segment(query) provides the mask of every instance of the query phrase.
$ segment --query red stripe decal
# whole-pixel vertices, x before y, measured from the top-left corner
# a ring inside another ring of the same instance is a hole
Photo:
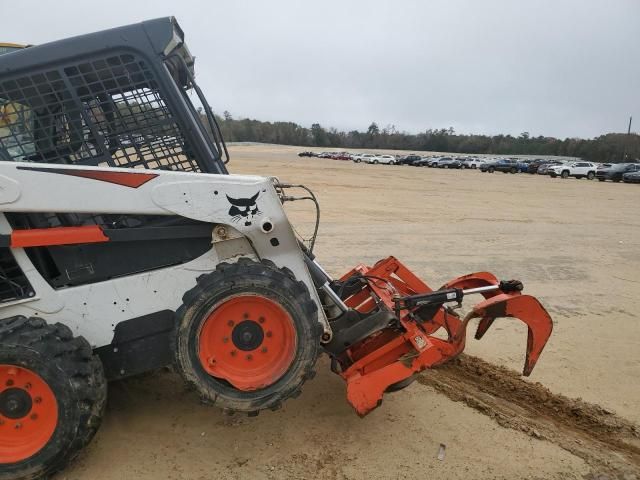
[[[107,171],[84,170],[72,169],[56,169],[55,173],[63,174],[97,180],[134,188],[137,188],[158,176],[158,174],[144,173],[107,172]]]
[[[76,244],[91,243],[108,242],[109,238],[105,235],[99,226],[94,225],[92,226],[70,227],[60,227],[37,229],[15,230],[12,232],[10,246],[14,248],[43,246]]]

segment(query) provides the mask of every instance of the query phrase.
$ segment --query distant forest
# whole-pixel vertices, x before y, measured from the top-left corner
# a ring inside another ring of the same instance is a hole
[[[314,147],[325,147],[351,149],[388,149],[414,151],[432,151],[477,154],[526,155],[551,155],[577,157],[599,162],[620,162],[640,159],[640,134],[630,134],[610,133],[591,139],[568,138],[562,139],[539,136],[535,137],[524,131],[519,136],[505,135],[497,135],[493,136],[456,133],[453,128],[443,129],[431,129],[415,134],[398,131],[394,126],[380,127],[374,122],[363,132],[356,130],[346,132],[331,128],[326,128],[317,123],[307,128],[292,122],[267,122],[251,119],[234,119],[229,112],[225,112],[218,120],[226,142],[256,142]]]

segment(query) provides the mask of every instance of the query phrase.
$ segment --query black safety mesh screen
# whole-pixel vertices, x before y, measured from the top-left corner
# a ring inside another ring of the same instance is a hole
[[[162,95],[153,73],[142,58],[128,52],[71,64],[67,64],[16,78],[0,80],[0,160],[108,166],[117,167],[199,171],[198,165],[189,150],[177,122]]]

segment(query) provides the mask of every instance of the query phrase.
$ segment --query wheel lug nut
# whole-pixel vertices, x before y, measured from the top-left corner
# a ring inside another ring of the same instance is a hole
[[[267,353],[267,349],[266,347],[262,347],[261,352],[263,353]]]
[[[232,357],[236,356],[237,352],[234,350],[233,349],[230,353]]]
[[[14,381],[10,379],[6,381],[6,386],[12,386],[14,385]]]
[[[253,358],[254,357],[250,354],[249,353],[246,357],[247,360],[251,361]]]
[[[214,357],[210,357],[209,360],[208,359],[210,365],[212,365],[216,363],[216,361]]]
[[[24,388],[27,390],[31,389],[32,386],[31,383],[27,383]]]
[[[227,323],[228,326],[231,327],[234,325],[234,321],[233,320],[229,320]]]
[[[35,414],[33,414],[30,416],[31,420],[35,420],[33,421],[37,420],[38,416],[38,415],[34,413]]]
[[[40,398],[39,396],[34,398],[34,402],[38,404],[42,402],[41,396]]]
[[[249,318],[249,313],[244,313],[243,316],[246,320],[247,319]]]
[[[14,428],[17,429],[18,429],[22,428],[22,424],[20,423],[16,423]]]
[[[272,333],[271,331],[267,331],[266,334],[267,337],[270,338],[272,337]]]
[[[260,324],[263,324],[265,322],[265,318],[261,316],[258,320]]]
[[[228,343],[229,339],[228,337],[224,337],[222,341],[224,342],[222,343]]]

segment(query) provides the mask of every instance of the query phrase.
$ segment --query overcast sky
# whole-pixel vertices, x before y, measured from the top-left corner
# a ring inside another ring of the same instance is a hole
[[[640,131],[640,0],[520,0],[491,1],[411,0],[375,1],[323,0],[317,1],[275,0],[268,1],[112,0],[54,1],[0,0],[1,41],[38,44],[68,36],[174,14],[185,32],[187,43],[195,56],[198,79],[216,113],[228,110],[235,116],[267,120],[290,120],[308,126],[316,122],[341,129],[365,129],[372,121],[414,133],[429,128],[454,127],[458,132],[492,134],[529,132],[533,135],[593,137],[602,133],[625,131],[630,114],[636,117],[633,131]]]

